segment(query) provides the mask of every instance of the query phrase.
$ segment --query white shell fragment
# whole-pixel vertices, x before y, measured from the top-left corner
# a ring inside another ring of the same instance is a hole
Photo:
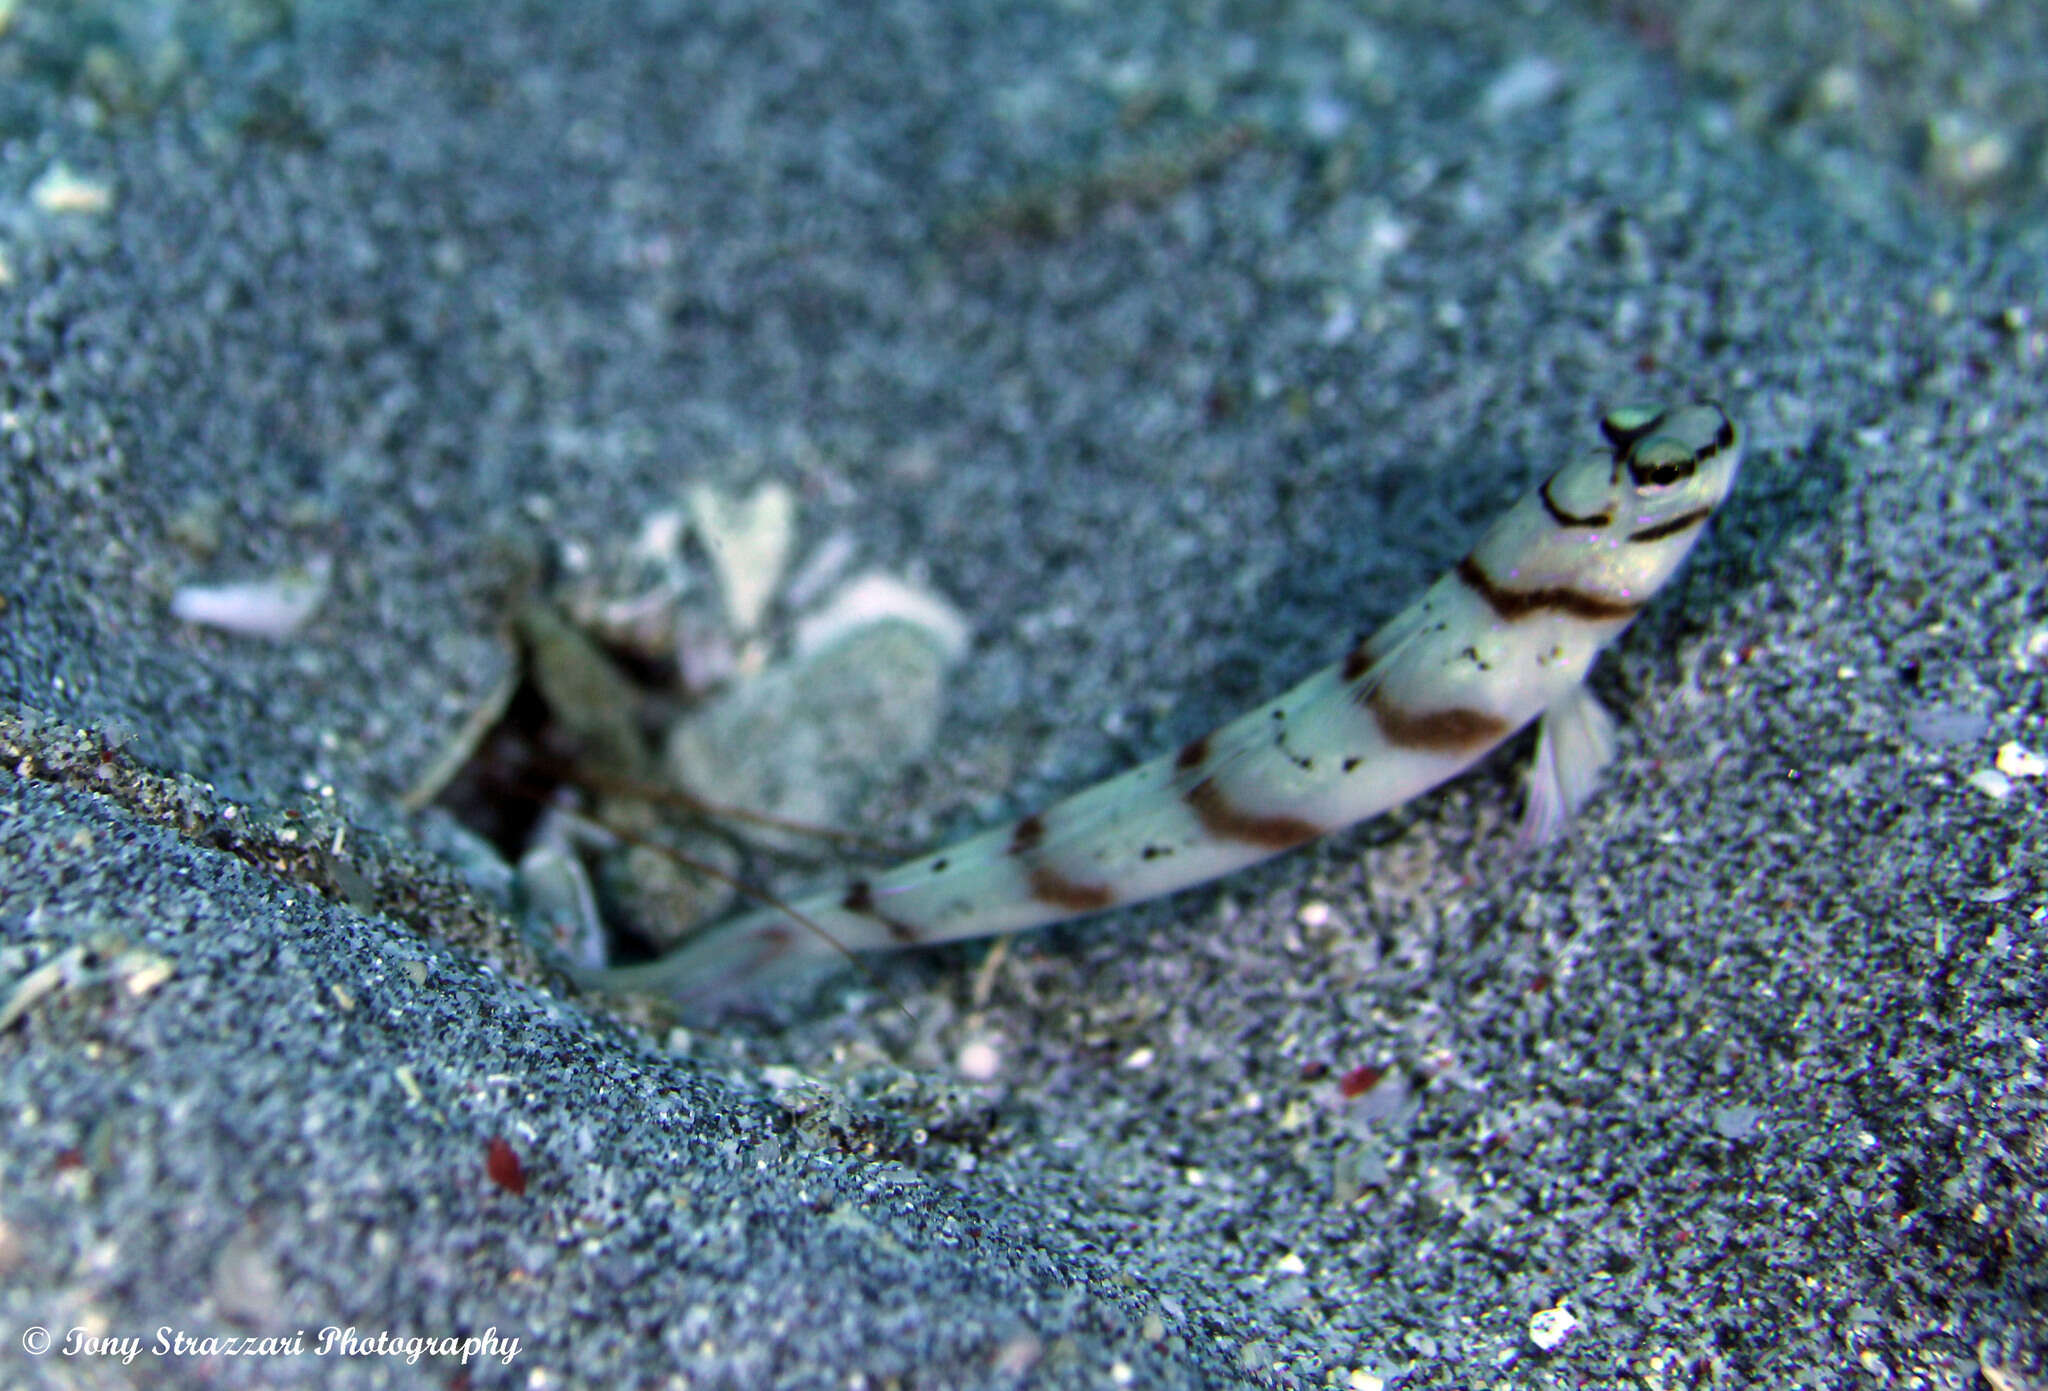
[[[975,1082],[990,1082],[1000,1074],[1002,1067],[1002,1054],[995,1041],[988,1038],[979,1038],[968,1041],[957,1053],[955,1068],[964,1079]]]
[[[819,651],[853,630],[886,619],[900,619],[928,634],[948,662],[964,657],[971,639],[971,627],[961,612],[941,595],[879,572],[870,572],[848,582],[823,609],[798,621],[793,642],[798,655],[807,655]]]
[[[243,636],[279,639],[292,635],[310,618],[326,595],[332,570],[332,558],[323,554],[310,557],[305,566],[264,578],[217,585],[186,585],[173,594],[170,612],[180,620]]]
[[[176,974],[175,961],[145,949],[137,948],[124,953],[114,964],[114,971],[130,995],[139,998],[152,994]]]
[[[1972,773],[1966,780],[1969,786],[1993,800],[2003,800],[2011,795],[2013,788],[2012,780],[2009,776],[1993,768],[1984,768]]]
[[[687,520],[680,509],[671,508],[654,511],[643,520],[641,529],[629,551],[635,559],[645,563],[664,564],[672,562],[680,553]]]
[[[1548,1352],[1560,1346],[1573,1331],[1581,1326],[1581,1321],[1563,1304],[1556,1307],[1537,1311],[1529,1317],[1529,1336],[1532,1343],[1541,1350]]]
[[[755,631],[779,585],[790,554],[795,532],[795,499],[793,493],[781,483],[768,482],[742,502],[706,484],[691,488],[687,499],[694,528],[718,572],[727,615],[735,632],[743,634]]]
[[[51,166],[30,188],[29,195],[34,206],[46,214],[96,216],[106,213],[113,204],[113,189],[107,182],[82,176],[60,162]]]
[[[2048,670],[2048,626],[2034,630],[2022,639],[2016,639],[2011,645],[2010,651],[2017,669],[2023,672]]]
[[[2008,741],[1998,749],[1995,759],[1995,768],[2001,773],[2012,779],[2041,777],[2048,774],[2048,761],[2039,754],[2014,741]]]
[[[1513,61],[1490,81],[1483,92],[1480,105],[1483,118],[1489,122],[1499,122],[1545,104],[1552,100],[1565,85],[1566,73],[1557,63],[1538,54]]]
[[[38,1000],[65,984],[67,976],[77,971],[83,962],[85,951],[83,947],[74,945],[29,971],[15,981],[0,1009],[0,1032],[4,1032],[27,1013]]]

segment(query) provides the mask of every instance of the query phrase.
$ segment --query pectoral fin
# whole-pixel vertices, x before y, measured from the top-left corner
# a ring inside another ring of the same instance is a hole
[[[1613,757],[1616,746],[1612,719],[1583,683],[1553,703],[1541,717],[1537,753],[1531,773],[1527,806],[1517,835],[1517,847],[1525,849],[1555,839],[1593,791],[1601,771]]]

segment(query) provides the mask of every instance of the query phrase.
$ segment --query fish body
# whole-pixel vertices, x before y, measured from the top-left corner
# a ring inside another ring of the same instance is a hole
[[[1585,798],[1614,749],[1611,722],[1584,685],[1590,664],[1677,571],[1734,482],[1742,449],[1738,429],[1717,403],[1671,407],[1625,407],[1601,419],[1604,444],[1561,466],[1494,524],[1462,559],[1408,608],[1302,683],[1206,735],[1012,823],[781,907],[759,908],[715,925],[677,952],[648,964],[575,972],[587,986],[705,1000],[741,994],[802,965],[849,951],[910,946],[1015,931],[1137,902],[1203,882],[1395,807],[1463,771],[1532,720],[1542,721],[1522,840],[1552,838]]]

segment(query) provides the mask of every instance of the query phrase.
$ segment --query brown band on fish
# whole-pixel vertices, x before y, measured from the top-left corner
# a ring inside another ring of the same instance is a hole
[[[788,953],[795,944],[795,935],[787,924],[776,922],[760,928],[754,935],[760,946],[749,954],[746,964],[740,970],[751,972],[763,970]]]
[[[1261,815],[1247,812],[1233,805],[1213,776],[1196,783],[1184,796],[1206,832],[1218,838],[1238,841],[1277,851],[1297,845],[1320,836],[1325,828],[1302,818],[1283,815]]]
[[[1633,617],[1643,607],[1639,601],[1619,599],[1562,586],[1554,586],[1530,590],[1515,590],[1496,585],[1474,556],[1468,554],[1458,565],[1454,572],[1463,583],[1481,597],[1499,618],[1511,623],[1541,613],[1558,613],[1588,621],[1624,621]]]
[[[896,942],[906,944],[921,941],[922,933],[911,924],[882,913],[876,905],[870,881],[859,878],[851,883],[841,901],[840,907],[846,911],[870,918],[882,924]]]
[[[1507,736],[1514,728],[1502,718],[1484,711],[1463,707],[1451,707],[1426,711],[1406,711],[1381,689],[1365,693],[1364,702],[1388,743],[1399,747],[1446,754],[1477,753]]]
[[[1709,507],[1702,507],[1682,514],[1633,534],[1627,538],[1632,543],[1652,543],[1688,531],[1704,523],[1714,510]]]
[[[1370,670],[1373,664],[1373,657],[1371,653],[1371,636],[1358,640],[1344,657],[1341,669],[1341,679],[1347,683],[1357,681]]]
[[[1032,866],[1028,880],[1030,894],[1035,899],[1074,913],[1097,911],[1112,905],[1116,896],[1114,890],[1105,885],[1088,883],[1068,878],[1046,864]]]
[[[1043,839],[1045,830],[1042,818],[1036,813],[1022,818],[1016,825],[1006,852],[1012,856],[1025,854],[1037,847]]]

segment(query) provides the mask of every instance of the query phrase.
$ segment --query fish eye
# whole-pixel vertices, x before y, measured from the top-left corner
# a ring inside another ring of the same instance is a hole
[[[1627,464],[1630,474],[1639,492],[1660,491],[1675,485],[1692,476],[1697,467],[1697,456],[1694,450],[1674,438],[1661,437],[1648,440],[1628,453]]]

